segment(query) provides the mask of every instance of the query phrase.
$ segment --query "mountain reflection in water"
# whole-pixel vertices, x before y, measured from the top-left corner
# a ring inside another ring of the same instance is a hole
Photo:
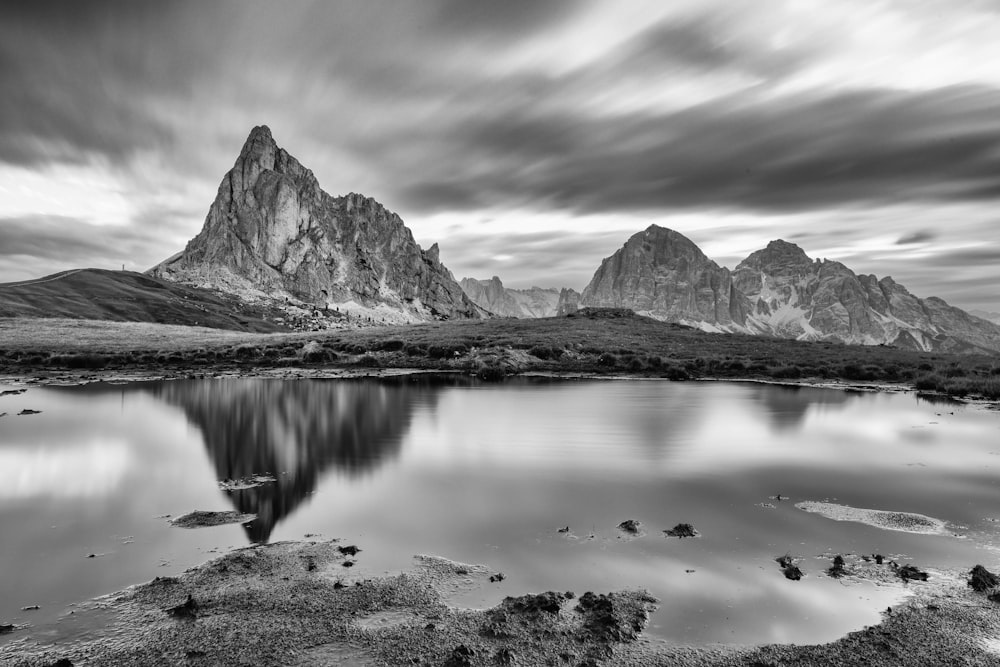
[[[166,402],[183,410],[190,423],[202,432],[205,445],[220,480],[236,480],[270,472],[277,480],[251,488],[226,492],[238,511],[257,514],[257,519],[245,525],[250,541],[266,544],[276,524],[294,511],[315,489],[322,474],[331,468],[353,477],[372,470],[399,453],[401,439],[409,425],[414,405],[434,400],[437,392],[429,391],[426,382],[405,381],[387,382],[304,380],[288,382],[259,379],[223,379],[212,381],[180,381],[158,384],[152,393]]]

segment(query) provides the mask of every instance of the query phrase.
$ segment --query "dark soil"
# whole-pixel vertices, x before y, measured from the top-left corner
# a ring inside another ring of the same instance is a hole
[[[690,523],[680,523],[672,528],[664,531],[665,534],[671,537],[686,538],[697,537],[699,534]]]

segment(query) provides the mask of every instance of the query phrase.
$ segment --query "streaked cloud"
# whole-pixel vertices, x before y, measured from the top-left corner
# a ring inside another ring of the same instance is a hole
[[[839,259],[861,272],[891,273],[917,294],[939,293],[960,305],[997,310],[990,253],[960,257],[961,245],[992,241],[990,214],[1000,199],[1000,11],[989,0],[732,2],[724,0],[628,0],[621,3],[445,0],[403,4],[387,0],[335,3],[67,1],[0,4],[0,248],[0,281],[128,257],[135,268],[145,268],[174,253],[199,230],[215,190],[253,124],[267,123],[280,144],[315,172],[322,186],[333,194],[364,191],[400,214],[424,245],[440,240],[443,260],[457,275],[500,275],[506,284],[584,286],[601,259],[650,222],[676,228],[728,266],[778,236],[800,243],[810,255]]]

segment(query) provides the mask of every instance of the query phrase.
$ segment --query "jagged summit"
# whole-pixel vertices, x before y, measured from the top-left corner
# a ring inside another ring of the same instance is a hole
[[[398,216],[374,199],[357,193],[335,198],[321,189],[313,173],[276,143],[267,125],[258,125],[250,132],[231,170],[223,178],[200,233],[190,241],[184,251],[150,270],[151,275],[258,297],[292,297],[323,307],[334,304],[385,310],[383,317],[399,320],[392,313],[402,314],[403,320],[481,316],[480,310],[466,297],[448,269],[441,264],[437,244],[424,251]]]
[[[779,239],[768,243],[765,248],[754,252],[736,266],[734,274],[741,281],[754,280],[753,276],[765,272],[775,274],[794,274],[813,264],[813,260],[798,245]]]

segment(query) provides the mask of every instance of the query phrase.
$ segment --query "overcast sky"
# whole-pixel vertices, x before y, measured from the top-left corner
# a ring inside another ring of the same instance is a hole
[[[992,0],[693,0],[653,1],[435,0],[324,2],[49,2],[0,3],[0,281],[14,281],[82,265],[143,270],[176,252],[200,230],[215,192],[254,124],[268,124],[277,142],[311,169],[330,194],[365,193],[400,214],[423,247],[439,242],[442,260],[459,278],[500,276],[508,286],[585,286],[599,263],[651,222],[683,232],[719,263],[729,267],[777,237],[797,243],[812,257],[838,259],[860,273],[891,275],[919,296],[937,295],[960,307],[1000,311],[1000,2]]]

